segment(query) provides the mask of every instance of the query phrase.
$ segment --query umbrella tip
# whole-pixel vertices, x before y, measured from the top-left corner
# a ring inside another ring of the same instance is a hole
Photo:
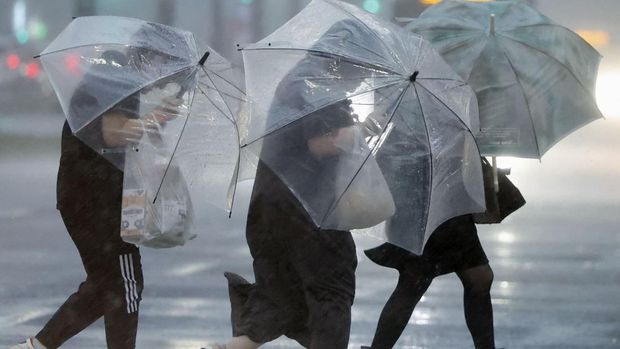
[[[419,71],[415,71],[410,77],[409,79],[412,83],[416,81],[418,74],[419,76]]]
[[[495,35],[496,28],[496,18],[495,14],[491,14],[489,18],[489,34],[491,35]]]
[[[199,65],[203,66],[210,54],[210,51],[207,51],[199,61]]]

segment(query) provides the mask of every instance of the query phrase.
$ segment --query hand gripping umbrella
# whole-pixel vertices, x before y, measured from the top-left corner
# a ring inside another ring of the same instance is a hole
[[[77,137],[120,169],[142,167],[141,180],[150,202],[155,202],[171,168],[175,166],[181,169],[189,187],[205,185],[216,178],[215,173],[205,173],[205,168],[230,162],[232,166],[228,182],[237,159],[238,142],[236,116],[244,94],[237,86],[238,79],[230,64],[211,49],[202,50],[199,55],[192,33],[164,25],[131,18],[107,16],[77,17],[64,30],[40,55],[41,62],[50,79],[72,131]],[[231,149],[229,135],[237,145]],[[148,170],[143,169],[146,164],[151,165]]]
[[[555,144],[574,130],[602,116],[595,102],[595,83],[600,57],[599,53],[572,31],[555,23],[535,9],[520,1],[505,1],[478,3],[456,0],[450,0],[431,7],[408,24],[406,28],[428,39],[442,56],[454,69],[476,92],[479,104],[481,132],[476,136],[482,155],[493,156],[512,156],[528,158],[539,158]]]
[[[478,150],[468,125],[477,130],[477,105],[473,91],[449,67],[424,39],[345,3],[328,0],[314,0],[294,18],[266,38],[243,49],[247,91],[250,101],[250,125],[242,143],[244,157],[259,159],[257,178],[267,169],[279,177],[297,198],[319,228],[344,230],[367,228],[389,218],[388,223],[369,230],[392,243],[419,253],[431,232],[442,222],[456,215],[484,211],[483,184]]]

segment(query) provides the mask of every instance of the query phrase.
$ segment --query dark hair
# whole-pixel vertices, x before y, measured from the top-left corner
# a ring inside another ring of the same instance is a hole
[[[162,57],[172,61],[178,60],[184,58],[170,54],[170,51],[181,52],[186,52],[189,57],[190,48],[187,44],[186,38],[182,36],[174,30],[170,29],[166,26],[160,24],[147,22],[131,37],[127,54],[129,59],[136,63],[141,63],[142,58]],[[159,43],[159,50],[150,48]],[[141,59],[136,60],[137,57]]]

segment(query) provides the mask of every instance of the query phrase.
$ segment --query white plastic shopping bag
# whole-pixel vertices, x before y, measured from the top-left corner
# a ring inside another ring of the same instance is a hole
[[[188,189],[181,170],[177,166],[154,162],[142,161],[139,157],[129,153],[126,160],[124,175],[121,228],[121,236],[124,241],[138,245],[155,248],[166,248],[181,245],[197,236],[191,232],[193,216],[192,206]],[[161,178],[164,172],[167,174],[157,194],[158,185],[157,180]]]

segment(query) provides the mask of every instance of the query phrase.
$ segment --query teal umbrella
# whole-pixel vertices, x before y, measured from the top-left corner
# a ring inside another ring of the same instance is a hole
[[[557,24],[533,8],[520,1],[504,1],[477,3],[462,1],[445,1],[427,9],[420,17],[407,24],[406,28],[428,39],[450,65],[475,91],[479,102],[480,132],[476,137],[482,154],[488,156],[512,156],[528,158],[539,158],[560,140],[575,130],[603,116],[595,103],[595,85],[600,56],[598,52],[572,31]]]

